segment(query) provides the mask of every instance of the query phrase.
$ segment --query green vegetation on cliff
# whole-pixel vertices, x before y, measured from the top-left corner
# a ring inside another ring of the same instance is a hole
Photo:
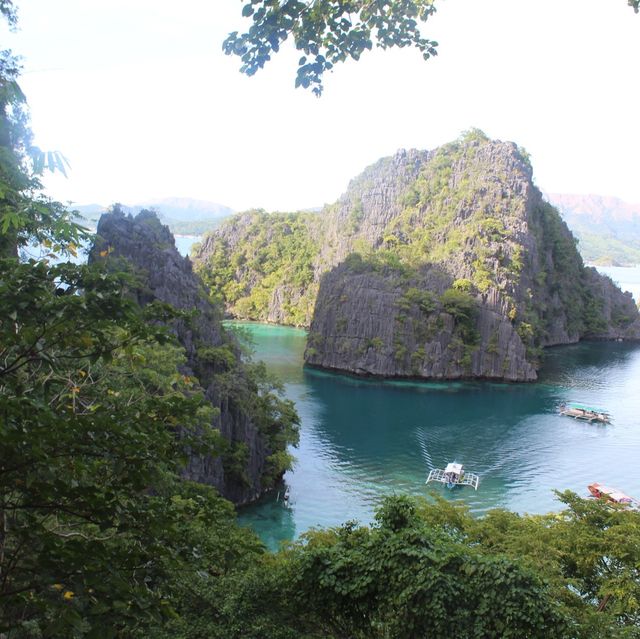
[[[464,251],[464,269],[477,292],[484,293],[500,279],[515,284],[522,268],[522,249],[508,223],[522,213],[524,194],[505,192],[505,180],[513,170],[512,159],[496,153],[482,153],[492,142],[480,131],[472,129],[453,142],[436,149],[417,176],[399,195],[399,211],[375,237],[361,232],[368,222],[361,197],[349,194],[346,223],[339,226],[340,241],[349,250],[359,252],[369,260],[414,270],[423,264],[447,262]],[[335,204],[319,215],[248,213],[240,220],[229,221],[219,233],[214,233],[196,258],[199,271],[214,291],[220,290],[230,312],[242,318],[267,319],[274,288],[285,283],[297,288],[312,285],[314,267],[321,272],[333,266],[332,261],[318,262],[319,246],[337,213]],[[394,165],[389,157],[368,168],[350,187],[366,194],[376,190],[376,179],[394,180]],[[286,317],[304,318],[317,290],[314,286],[296,303],[288,301],[285,311]],[[530,170],[527,157],[520,155],[524,170]]]
[[[510,219],[518,216],[524,203],[523,194],[505,192],[508,175],[514,168],[528,168],[528,160],[521,156],[522,167],[510,166],[511,158],[495,153],[484,153],[492,142],[480,131],[472,129],[453,142],[438,148],[426,164],[424,169],[402,197],[403,209],[390,223],[384,233],[383,243],[394,249],[403,261],[410,265],[447,262],[465,250],[465,271],[478,292],[484,293],[500,279],[511,281],[517,278],[518,270],[511,258],[517,244],[511,236]]]
[[[314,279],[313,264],[319,252],[319,247],[312,237],[311,230],[316,215],[312,213],[267,213],[260,211],[252,211],[234,217],[224,223],[219,233],[207,236],[199,250],[207,257],[197,261],[197,269],[203,280],[209,287],[214,297],[223,301],[230,313],[239,318],[266,321],[273,321],[270,315],[271,306],[276,304],[281,312],[277,319],[282,323],[296,325],[308,325],[317,289]],[[281,297],[274,301],[274,291],[280,290]]]

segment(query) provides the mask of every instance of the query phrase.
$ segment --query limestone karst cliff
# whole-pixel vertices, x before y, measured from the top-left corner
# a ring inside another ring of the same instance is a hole
[[[511,142],[492,141],[479,131],[470,131],[454,142],[431,151],[403,151],[377,162],[352,181],[344,197],[318,214],[268,214],[256,212],[237,216],[204,241],[196,258],[196,267],[221,295],[231,314],[254,319],[306,325],[310,328],[305,362],[314,366],[368,375],[438,378],[484,378],[524,381],[536,379],[542,348],[584,339],[639,339],[640,321],[634,301],[616,288],[610,280],[585,267],[576,248],[577,243],[555,209],[545,201],[533,182],[528,155]]]
[[[138,277],[138,283],[131,292],[142,306],[154,301],[165,302],[177,309],[193,312],[191,317],[174,322],[171,327],[180,345],[184,346],[187,362],[183,374],[197,377],[207,399],[216,410],[211,427],[221,433],[225,443],[219,457],[190,453],[184,476],[195,481],[215,486],[223,496],[238,504],[254,500],[271,487],[284,470],[286,444],[295,440],[294,415],[291,404],[273,394],[240,358],[239,349],[233,337],[225,331],[221,323],[222,313],[209,299],[200,279],[193,271],[190,261],[179,254],[169,228],[160,223],[155,213],[144,211],[134,217],[117,210],[101,217],[98,225],[96,241],[89,258],[93,260],[108,260],[118,265],[123,259]]]

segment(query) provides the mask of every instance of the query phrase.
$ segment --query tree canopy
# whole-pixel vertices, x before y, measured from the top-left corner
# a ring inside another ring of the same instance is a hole
[[[79,265],[64,260],[88,234],[71,220],[69,211],[41,194],[37,165],[29,154],[30,138],[25,100],[16,81],[16,66],[8,53],[0,66],[0,364],[0,634],[4,637],[122,637],[172,614],[166,586],[176,572],[203,570],[212,562],[220,571],[239,548],[258,543],[252,536],[235,528],[232,506],[219,499],[210,488],[192,486],[178,479],[187,446],[209,451],[217,444],[205,428],[211,410],[197,385],[177,372],[185,356],[160,323],[175,315],[170,309],[152,306],[141,310],[126,293],[132,278],[125,272],[109,273],[98,266]],[[37,260],[22,253],[34,243],[46,252]],[[222,533],[222,546],[212,540]],[[228,543],[221,557],[215,552]],[[184,436],[175,437],[178,424]]]
[[[298,541],[274,554],[254,555],[251,563],[214,581],[196,583],[181,603],[180,616],[166,625],[164,637],[230,639],[269,637],[273,639],[419,639],[425,637],[456,637],[462,639],[494,637],[585,639],[638,637],[638,575],[640,514],[566,493],[559,496],[565,510],[541,516],[523,516],[497,509],[480,518],[472,516],[464,506],[439,499],[429,501],[398,496],[383,500],[370,527],[351,522],[334,529],[309,531]]]

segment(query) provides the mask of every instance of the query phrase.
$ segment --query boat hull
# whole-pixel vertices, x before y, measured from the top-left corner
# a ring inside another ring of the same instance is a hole
[[[592,412],[581,409],[567,407],[560,410],[560,414],[576,419],[593,423],[599,423],[606,424],[610,422],[609,416],[605,414]]]

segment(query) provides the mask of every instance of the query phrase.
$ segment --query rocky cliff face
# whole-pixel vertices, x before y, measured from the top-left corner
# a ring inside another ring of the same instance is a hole
[[[491,140],[476,130],[456,141],[430,152],[404,151],[376,163],[350,184],[346,195],[300,228],[310,249],[301,263],[308,270],[301,294],[316,298],[305,359],[309,365],[370,375],[445,378],[471,377],[526,381],[535,379],[542,347],[583,339],[640,339],[640,322],[634,302],[599,274],[584,267],[574,239],[564,223],[534,185],[528,157],[514,144]],[[242,285],[258,309],[255,292],[271,281],[268,259],[243,282],[231,268],[231,286]],[[263,217],[253,217],[244,236],[254,238],[253,253],[263,250]],[[272,304],[292,281],[281,273],[271,289],[271,317],[279,317]],[[205,246],[197,261],[202,272],[220,274]],[[237,263],[237,252],[229,251],[223,263]]]
[[[457,297],[450,294],[453,279],[446,271],[427,266],[411,274],[392,266],[351,259],[324,275],[309,335],[305,358],[309,365],[362,375],[393,377],[420,377],[434,379],[450,379],[474,377],[514,381],[530,381],[536,379],[536,368],[527,358],[526,348],[512,324],[494,310],[476,303],[475,299],[462,290]]]
[[[345,194],[334,204],[326,208],[321,217],[322,222],[313,229],[313,236],[319,251],[314,263],[314,270],[317,278],[329,268],[339,264],[353,251],[380,247],[389,225],[400,215],[405,206],[404,196],[420,175],[421,168],[433,152],[413,150],[400,150],[394,156],[382,159],[364,170],[362,174],[351,181]]]
[[[273,455],[286,444],[276,445],[265,433],[264,424],[258,424],[248,407],[255,404],[259,390],[240,360],[238,348],[233,338],[225,332],[221,322],[221,311],[210,302],[199,277],[193,273],[190,261],[179,254],[169,229],[160,223],[155,213],[144,211],[134,218],[117,210],[102,216],[98,224],[97,239],[89,259],[125,260],[137,275],[140,283],[133,293],[140,304],[145,305],[156,300],[170,304],[176,309],[196,311],[192,319],[176,321],[171,327],[186,352],[187,366],[183,373],[198,378],[207,399],[217,410],[211,427],[219,431],[227,443],[225,454],[218,457],[191,454],[183,475],[187,478],[216,487],[223,496],[238,504],[252,501],[272,485],[279,470],[273,467]]]

